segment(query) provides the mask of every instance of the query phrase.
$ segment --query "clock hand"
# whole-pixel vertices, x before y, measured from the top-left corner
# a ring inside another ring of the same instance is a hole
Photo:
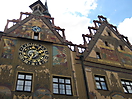
[[[35,53],[32,53],[29,59],[29,61],[33,58],[34,54]]]

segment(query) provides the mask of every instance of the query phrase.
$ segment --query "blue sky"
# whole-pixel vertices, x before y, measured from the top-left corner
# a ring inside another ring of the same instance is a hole
[[[119,25],[119,23],[123,21],[125,18],[129,18],[132,17],[132,8],[131,3],[132,5],[132,0],[98,0],[97,3],[98,4],[96,8],[97,9],[91,10],[91,12],[88,16],[91,20],[96,19],[97,15],[102,15],[108,18],[109,20],[110,18],[110,23],[117,25]]]
[[[98,15],[102,15],[107,18],[107,19],[109,23],[114,25],[117,26],[119,32],[124,35],[127,36],[131,43],[132,43],[132,30],[131,32],[132,24],[132,8],[131,3],[132,5],[132,0],[47,0],[48,4],[49,11],[52,17],[54,17],[55,25],[65,29],[66,39],[73,42],[74,43],[79,44],[83,44],[83,41],[82,34],[89,34],[88,27],[89,26],[94,26],[93,24],[93,20],[96,20]],[[1,10],[0,23],[1,21],[0,27],[0,31],[3,31],[7,21],[7,19],[18,19],[20,16],[20,12],[32,12],[28,6],[38,0],[3,0],[2,2],[1,0],[0,12]],[[45,3],[45,0],[40,0],[44,3]]]

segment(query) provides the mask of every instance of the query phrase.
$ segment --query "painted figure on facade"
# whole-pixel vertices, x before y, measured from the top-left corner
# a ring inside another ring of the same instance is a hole
[[[53,46],[53,65],[63,65],[67,66],[67,58],[66,51],[64,47],[57,46]]]
[[[7,58],[12,59],[13,57],[14,52],[16,43],[16,40],[15,39],[11,39],[5,38],[4,41],[4,47],[2,52],[2,56],[3,58]]]

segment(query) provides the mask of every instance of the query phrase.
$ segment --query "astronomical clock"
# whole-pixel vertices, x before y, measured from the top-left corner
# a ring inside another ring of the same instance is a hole
[[[27,44],[22,45],[19,50],[19,58],[25,63],[31,65],[41,65],[47,62],[49,57],[49,53],[46,47],[42,45],[38,44],[31,43],[27,43]]]

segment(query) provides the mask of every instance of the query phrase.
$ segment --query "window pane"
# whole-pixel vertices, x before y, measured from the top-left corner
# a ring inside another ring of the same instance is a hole
[[[53,84],[53,88],[56,89],[57,88],[58,90],[58,84]]]
[[[17,90],[23,91],[23,86],[17,86],[17,87],[16,91]]]
[[[38,39],[38,36],[34,36],[34,39]]]
[[[71,90],[66,90],[66,94],[71,95],[71,93],[72,95]]]
[[[127,86],[127,89],[131,89],[131,87],[129,86]]]
[[[99,86],[100,86],[99,82],[96,82],[96,85]]]
[[[65,79],[65,83],[70,84],[70,80],[69,79]]]
[[[61,83],[64,83],[64,79],[59,79],[60,84]]]
[[[99,77],[95,77],[95,80],[99,80]]]
[[[126,82],[126,85],[129,85],[129,82]]]
[[[25,86],[24,89],[24,91],[31,91],[31,87],[27,86]]]
[[[105,81],[104,78],[100,78],[100,81]]]
[[[101,82],[102,87],[103,86],[106,86],[105,82]]]
[[[39,34],[37,33],[34,34],[34,39],[38,40],[37,39],[39,38]]]
[[[30,86],[31,86],[31,81],[25,81],[25,85]]]
[[[58,78],[53,78],[53,82],[58,82]]]
[[[32,78],[32,76],[30,75],[26,75],[26,79],[27,79],[31,80]]]
[[[97,89],[101,89],[101,87],[99,83],[97,81],[96,84]]]
[[[70,85],[66,85],[66,89],[71,89],[71,86]]]
[[[107,88],[105,82],[101,82],[101,85],[103,90],[107,90]]]
[[[65,89],[63,84],[60,84],[59,87],[61,89]]]
[[[125,84],[124,81],[121,81],[122,84]]]
[[[60,94],[65,94],[65,90],[60,90]]]
[[[101,89],[101,86],[97,86],[97,89]]]
[[[18,74],[18,78],[20,79],[24,79],[24,75],[20,74]]]
[[[128,93],[126,89],[123,87],[125,93]]]
[[[18,80],[17,85],[23,85],[24,83],[24,81],[22,80]]]
[[[127,90],[130,92],[128,93],[132,93],[132,90],[131,89]]]
[[[103,91],[104,90],[107,90],[107,87],[106,86],[102,86]]]
[[[58,93],[58,89],[53,89],[53,93],[59,94]]]

